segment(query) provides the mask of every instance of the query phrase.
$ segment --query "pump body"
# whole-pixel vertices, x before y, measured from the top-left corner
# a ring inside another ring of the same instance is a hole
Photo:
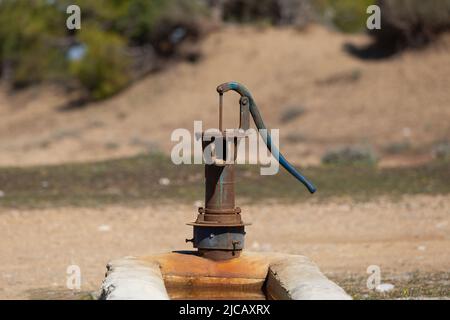
[[[259,130],[266,129],[258,109],[248,90],[240,84],[235,82],[229,82],[218,86],[217,90],[220,96],[219,109],[219,135],[204,132],[201,137],[204,154],[206,149],[213,150],[210,161],[205,164],[205,207],[198,208],[199,213],[195,222],[189,223],[193,228],[193,238],[185,241],[193,242],[193,246],[198,249],[199,255],[216,260],[224,260],[238,257],[244,247],[245,227],[249,223],[244,223],[241,217],[241,209],[235,206],[235,163],[238,147],[241,140],[246,138],[246,131],[249,127],[250,114],[253,118],[256,126]],[[240,124],[238,129],[222,130],[222,109],[223,93],[229,90],[234,90],[240,94]],[[307,187],[311,193],[315,192],[315,187],[292,166],[272,144],[270,135],[265,130],[265,135],[261,134],[263,140],[268,148],[283,167]]]
[[[236,130],[235,134],[228,132],[222,137],[205,137],[205,132],[202,137],[203,139],[202,145],[204,150],[213,144],[217,145],[221,145],[224,152],[215,155],[210,164],[205,164],[205,207],[198,208],[199,213],[195,222],[189,224],[194,227],[194,235],[192,239],[193,246],[199,250],[199,254],[205,257],[216,260],[223,260],[238,257],[244,246],[245,227],[246,223],[243,222],[241,216],[241,209],[235,205],[235,164],[233,159],[227,161],[227,153],[232,147],[234,154],[241,139],[246,138]]]

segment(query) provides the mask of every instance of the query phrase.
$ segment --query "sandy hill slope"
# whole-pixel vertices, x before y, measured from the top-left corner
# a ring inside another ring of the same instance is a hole
[[[69,111],[61,111],[60,107],[68,98],[52,89],[36,88],[12,95],[0,90],[0,165],[32,165],[95,160],[131,155],[157,149],[169,152],[173,145],[169,136],[174,129],[182,127],[192,130],[194,120],[204,120],[204,127],[217,126],[217,95],[214,88],[220,83],[232,80],[245,84],[252,92],[268,127],[281,129],[281,149],[294,163],[317,164],[324,151],[333,146],[365,143],[381,150],[392,144],[409,141],[413,149],[418,151],[417,162],[428,158],[433,143],[450,137],[450,66],[448,38],[429,49],[417,52],[408,52],[387,60],[369,61],[356,58],[343,51],[344,43],[364,44],[370,40],[364,35],[352,36],[339,34],[315,25],[302,32],[291,29],[283,29],[228,26],[210,35],[202,44],[203,59],[196,63],[179,63],[161,72],[150,75],[111,99]],[[237,95],[225,95],[226,124],[230,127],[237,126],[238,104]],[[304,113],[290,121],[283,122],[282,117],[293,110],[300,110]]]

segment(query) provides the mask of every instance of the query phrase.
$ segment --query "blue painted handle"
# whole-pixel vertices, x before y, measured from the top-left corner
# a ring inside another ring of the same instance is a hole
[[[250,103],[249,104],[250,112],[252,116],[256,126],[259,130],[261,136],[267,147],[274,156],[279,162],[286,170],[303,184],[308,189],[310,193],[314,193],[317,190],[315,186],[287,161],[287,160],[272,143],[270,135],[264,123],[260,114],[257,106],[253,98],[248,90],[242,85],[236,82],[229,82],[221,84],[217,88],[218,94],[222,94],[225,92],[230,90],[235,91],[241,95],[241,97],[247,97]],[[261,130],[265,129],[266,134],[262,134]]]

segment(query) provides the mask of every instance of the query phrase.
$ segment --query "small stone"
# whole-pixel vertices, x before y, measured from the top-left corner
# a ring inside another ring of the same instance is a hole
[[[339,208],[339,210],[347,212],[351,210],[351,207],[349,205],[343,204],[345,205],[340,205]]]
[[[0,191],[0,198],[4,197],[5,195],[5,194],[1,189]]]
[[[378,292],[382,293],[386,293],[393,290],[394,289],[394,285],[389,283],[384,283],[380,284],[374,289]]]
[[[426,246],[420,245],[422,246],[418,246],[417,249],[420,251],[425,251],[426,250]]]
[[[443,221],[438,223],[434,226],[439,229],[446,227],[448,223],[448,221]]]
[[[255,250],[259,250],[260,246],[258,242],[257,241],[253,241],[252,245],[251,246],[252,249]]]
[[[111,230],[111,227],[109,225],[103,224],[101,225],[99,225],[97,229],[99,230],[97,231],[103,232],[107,232]]]
[[[165,177],[159,179],[159,184],[165,186],[171,185],[170,184],[170,179],[169,179]]]
[[[408,127],[404,127],[402,130],[403,137],[408,138],[411,136],[411,132],[412,132],[410,128]]]
[[[48,181],[42,181],[41,184],[42,188],[48,188],[49,185]]]

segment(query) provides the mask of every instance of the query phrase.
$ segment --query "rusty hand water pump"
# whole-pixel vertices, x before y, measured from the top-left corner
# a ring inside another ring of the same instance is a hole
[[[233,151],[234,159],[236,154],[236,148],[242,138],[246,137],[246,132],[249,128],[249,119],[251,115],[264,142],[268,149],[285,169],[303,184],[313,194],[316,190],[315,186],[310,182],[288,162],[272,143],[271,137],[262,119],[257,106],[249,91],[242,85],[236,82],[228,82],[218,86],[217,91],[219,95],[219,131],[223,133],[222,123],[223,103],[223,94],[231,90],[237,92],[240,96],[240,124],[238,129],[227,129],[224,135],[214,136],[204,131],[202,135],[202,146],[204,150],[213,144],[217,147],[221,145],[223,151],[218,154],[210,164],[205,164],[205,207],[199,207],[196,221],[188,224],[193,226],[193,238],[185,240],[192,242],[194,247],[198,249],[199,255],[215,260],[224,260],[238,257],[244,247],[245,227],[249,223],[244,223],[241,217],[241,209],[235,206],[235,193],[234,189],[235,179],[235,161],[227,161],[227,152]]]

